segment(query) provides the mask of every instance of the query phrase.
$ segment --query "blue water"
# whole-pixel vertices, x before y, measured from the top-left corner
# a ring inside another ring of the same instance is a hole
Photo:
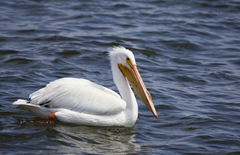
[[[100,1],[54,0],[50,1],[38,0],[0,1],[0,154],[53,154],[57,153],[70,154],[210,154],[240,154],[240,39],[240,1],[236,0],[222,1],[203,0],[199,1],[142,1]],[[116,127],[94,127],[74,125],[55,121],[49,124],[43,123],[31,123],[30,120],[41,121],[38,117],[19,107],[11,104],[19,98],[28,98],[29,94],[43,87],[49,82],[64,77],[85,78],[119,92],[112,80],[108,54],[108,48],[118,45],[122,45],[134,52],[139,71],[147,88],[152,96],[159,118],[155,118],[138,97],[139,109],[139,116],[137,122],[132,128]]]

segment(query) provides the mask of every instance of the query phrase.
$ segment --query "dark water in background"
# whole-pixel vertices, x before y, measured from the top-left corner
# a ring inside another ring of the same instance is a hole
[[[178,0],[170,1],[100,1],[54,0],[48,1],[40,0],[0,1],[0,153],[13,153],[24,154],[28,153],[51,154],[57,153],[86,154],[234,154],[240,154],[240,34],[240,0],[224,1],[201,0],[197,1],[182,1]],[[112,79],[107,52],[108,48],[117,45],[123,45],[134,52],[140,73],[148,89],[152,95],[153,101],[160,117],[156,120],[139,99],[139,119],[132,128],[114,127],[96,127],[80,126],[58,122],[54,122],[50,124],[32,124],[29,120],[40,120],[39,118],[17,106],[10,104],[19,98],[28,98],[28,95],[44,86],[49,82],[62,77],[75,77],[88,79],[117,91]]]

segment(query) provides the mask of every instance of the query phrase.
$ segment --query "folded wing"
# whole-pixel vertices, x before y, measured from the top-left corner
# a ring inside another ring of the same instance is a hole
[[[50,83],[45,87],[35,92],[30,95],[30,104],[39,105],[46,108],[61,109],[68,109],[76,112],[89,114],[100,115],[111,115],[119,113],[123,111],[126,107],[126,102],[120,98],[118,94],[113,91],[109,89],[84,79],[70,78],[63,78],[58,80],[57,80]]]

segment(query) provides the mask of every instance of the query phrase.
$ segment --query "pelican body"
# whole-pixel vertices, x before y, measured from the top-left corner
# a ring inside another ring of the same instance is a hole
[[[28,100],[19,99],[13,103],[33,113],[43,119],[49,120],[56,119],[63,122],[85,125],[98,126],[121,126],[130,127],[134,125],[138,116],[138,105],[134,94],[129,84],[130,83],[137,94],[142,101],[157,119],[158,116],[154,107],[150,93],[147,90],[137,69],[135,59],[133,53],[129,50],[123,47],[114,47],[109,52],[111,63],[111,67],[114,81],[120,93],[121,97],[115,92],[107,88],[85,79],[73,78],[62,78],[49,83],[43,88],[31,94]]]

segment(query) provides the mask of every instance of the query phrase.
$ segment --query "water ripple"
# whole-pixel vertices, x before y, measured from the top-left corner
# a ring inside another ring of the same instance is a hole
[[[78,153],[83,154],[239,154],[239,129],[240,71],[239,40],[240,21],[239,12],[240,4],[237,0],[223,1],[212,1],[208,0],[196,1],[146,1],[100,1],[54,1],[30,0],[18,1],[0,1],[0,103],[0,153],[4,154],[53,154],[57,153],[72,154]],[[28,98],[29,94],[43,87],[49,82],[62,77],[69,77],[86,78],[92,81],[117,91],[112,79],[107,50],[111,47],[122,45],[134,52],[140,73],[151,95],[159,115],[156,120],[139,99],[139,118],[133,128],[113,127],[92,127],[67,124],[56,121],[49,124],[32,124],[29,120],[40,121],[41,119],[22,109],[11,105],[11,103],[19,98]]]

